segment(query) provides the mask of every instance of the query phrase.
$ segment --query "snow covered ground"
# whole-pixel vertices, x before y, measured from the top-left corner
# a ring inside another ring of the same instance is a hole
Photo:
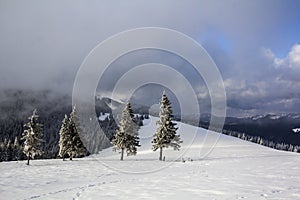
[[[179,132],[184,142],[180,151],[174,151],[170,149],[164,152],[166,162],[158,162],[158,152],[151,152],[151,137],[155,129],[155,121],[158,119],[153,117],[145,122],[145,126],[141,128],[140,133],[142,146],[139,150],[137,156],[125,157],[123,161],[119,161],[120,155],[110,149],[106,149],[99,154],[71,161],[53,160],[33,160],[30,166],[25,166],[25,161],[0,163],[0,199],[137,199],[247,199],[300,199],[300,154],[288,152],[283,152],[271,149],[231,137],[210,132],[206,135],[206,130],[185,124],[179,123]]]

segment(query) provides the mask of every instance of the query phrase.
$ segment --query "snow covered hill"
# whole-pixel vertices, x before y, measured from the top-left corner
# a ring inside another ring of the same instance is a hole
[[[178,122],[179,132],[184,142],[180,151],[174,151],[170,149],[164,151],[166,162],[158,162],[158,152],[151,152],[151,141],[155,128],[155,122],[157,118],[151,117],[148,121],[144,121],[145,126],[141,127],[140,134],[142,147],[139,148],[137,156],[125,157],[123,161],[119,161],[120,154],[113,152],[111,148],[86,158],[71,161],[53,160],[33,160],[30,166],[25,166],[25,161],[0,163],[0,199],[184,199],[296,199],[300,199],[300,154],[288,152],[283,152],[267,148],[259,145],[209,131]]]
[[[296,129],[292,129],[294,133],[299,133],[300,132],[300,128],[294,128]]]

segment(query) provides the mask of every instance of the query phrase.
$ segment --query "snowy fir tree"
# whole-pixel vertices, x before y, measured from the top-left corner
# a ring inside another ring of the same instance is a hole
[[[173,122],[173,117],[171,104],[164,91],[160,102],[160,106],[159,119],[156,123],[158,127],[153,139],[152,144],[153,142],[153,151],[160,150],[159,156],[159,160],[162,160],[163,152],[163,148],[173,147],[174,150],[179,150],[181,141],[179,136],[176,132],[178,128],[176,127],[176,123]]]
[[[12,140],[8,140],[5,138],[3,142],[0,143],[0,162],[3,161],[13,161],[20,160],[22,156],[22,148],[19,144],[18,138],[16,136],[13,144],[11,141]]]
[[[13,157],[13,143],[12,145],[11,140],[8,140],[7,147],[6,145],[7,151],[7,161],[11,161]]]
[[[59,156],[65,160],[65,155],[66,155],[68,151],[67,147],[69,147],[73,144],[70,144],[71,140],[70,140],[69,123],[68,119],[69,120],[67,115],[65,115],[64,119],[63,119],[61,127],[59,133],[60,138],[59,139]]]
[[[9,160],[8,155],[8,151],[7,146],[8,142],[6,138],[4,140],[0,145],[0,160],[3,161],[7,161]]]
[[[112,143],[114,146],[113,150],[121,150],[121,156],[120,160],[123,160],[124,152],[126,150],[128,156],[132,155],[136,155],[137,151],[137,147],[140,147],[138,133],[139,127],[134,120],[134,116],[133,111],[129,102],[128,102],[122,113],[121,119],[117,130],[113,140],[112,139]]]
[[[12,155],[12,160],[20,160],[22,156],[22,148],[19,143],[19,141],[17,137],[16,136],[14,142],[13,146]]]
[[[87,153],[87,151],[80,138],[79,133],[80,129],[79,128],[79,123],[77,119],[75,106],[74,106],[69,119],[68,124],[69,138],[66,146],[67,152],[71,161],[73,157],[81,157],[86,155]]]
[[[38,124],[38,118],[37,111],[36,108],[33,112],[32,116],[29,117],[29,122],[23,126],[27,127],[26,128],[23,133],[22,141],[23,139],[24,141],[24,146],[23,151],[24,153],[27,157],[27,165],[29,165],[29,161],[31,157],[33,160],[35,156],[38,155],[42,155],[43,153],[43,151],[41,149],[41,145],[43,141],[42,138],[42,126],[39,122]]]

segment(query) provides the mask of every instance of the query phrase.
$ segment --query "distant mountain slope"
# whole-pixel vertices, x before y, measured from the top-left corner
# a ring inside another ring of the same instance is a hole
[[[277,142],[281,142],[290,144],[295,145],[300,145],[300,134],[295,134],[292,130],[300,126],[300,114],[294,113],[289,114],[278,114],[280,115],[270,114],[257,116],[246,118],[235,118],[227,119],[225,124],[224,129],[236,131],[248,134],[254,136],[260,136],[271,141]]]
[[[9,140],[13,142],[16,136],[20,139],[24,128],[23,126],[27,121],[33,110],[37,108],[39,116],[39,120],[43,125],[43,138],[45,142],[43,158],[53,158],[57,157],[58,151],[59,131],[64,114],[70,114],[72,107],[72,100],[71,96],[48,90],[22,90],[8,89],[0,91],[0,143],[5,139]],[[108,98],[103,98],[101,99],[95,98],[95,110],[98,117],[102,113],[111,113],[114,108],[113,106],[122,108],[121,103],[112,100]],[[116,124],[114,120],[109,120],[99,121],[99,123],[108,138],[111,139],[115,129],[116,129]],[[139,105],[136,109],[134,106],[135,111],[139,111],[144,107]]]
[[[39,120],[43,125],[43,138],[45,142],[43,158],[52,158],[57,156],[58,150],[59,131],[61,124],[61,122],[65,114],[70,114],[72,107],[72,99],[70,96],[48,90],[42,90],[38,91],[30,90],[0,90],[0,142],[5,139],[13,141],[16,136],[20,139],[24,128],[23,126],[27,121],[33,110],[37,108],[39,116]],[[96,101],[96,110],[98,115],[102,112],[111,112],[110,108],[105,101]]]
[[[14,140],[15,135],[16,136],[20,137],[23,130],[23,125],[35,107],[39,112],[41,122],[44,123],[44,138],[46,142],[47,149],[51,149],[48,157],[55,152],[57,152],[58,131],[60,127],[63,116],[71,112],[71,106],[72,100],[70,96],[48,90],[39,91],[27,90],[2,90],[0,93],[0,141],[4,138]],[[300,114],[295,113],[293,114],[281,114],[277,115],[273,114],[254,116],[255,117],[241,118],[227,117],[225,121],[224,129],[248,134],[249,135],[262,137],[268,140],[281,143],[281,142],[296,145],[300,145],[300,134],[295,133],[292,129],[299,128],[300,124]],[[96,96],[95,101],[96,107],[95,109],[99,117],[100,112],[105,113],[110,113],[112,109],[119,107],[122,103],[106,98],[97,98]],[[187,122],[191,124],[207,128],[210,120],[210,114],[201,114],[200,124],[197,123],[192,115]],[[142,104],[133,104],[133,108],[136,113],[147,113],[150,108]]]
[[[297,134],[292,130],[300,127],[300,113],[289,113],[287,114],[273,114],[259,115],[251,117],[240,118],[234,117],[226,117],[223,129],[227,132],[233,131],[242,134],[244,133],[250,136],[254,136],[261,137],[267,140],[272,141],[275,143],[283,143],[295,145],[300,145],[300,134]],[[193,115],[189,116],[186,116],[186,123],[187,123],[205,128],[209,128],[211,115],[207,113],[202,113],[199,121],[197,121]],[[176,117],[180,120],[180,115]],[[216,130],[220,132],[223,130]]]

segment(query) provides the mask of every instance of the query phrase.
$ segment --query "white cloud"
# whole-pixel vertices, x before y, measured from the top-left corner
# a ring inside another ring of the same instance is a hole
[[[232,78],[227,78],[229,79],[224,80],[224,84],[225,88],[227,88],[233,90],[238,90],[245,89],[246,83],[245,85],[245,80],[240,80]]]
[[[264,49],[263,52],[266,58],[267,58],[273,61],[275,69],[276,68],[285,68],[296,69],[300,69],[300,44],[295,44],[288,53],[286,57],[282,58],[280,58],[276,57],[274,53],[269,49]]]
[[[297,68],[300,69],[300,44],[296,44],[296,46],[295,44],[290,52],[289,51],[288,58],[289,62],[289,66],[293,68]]]

